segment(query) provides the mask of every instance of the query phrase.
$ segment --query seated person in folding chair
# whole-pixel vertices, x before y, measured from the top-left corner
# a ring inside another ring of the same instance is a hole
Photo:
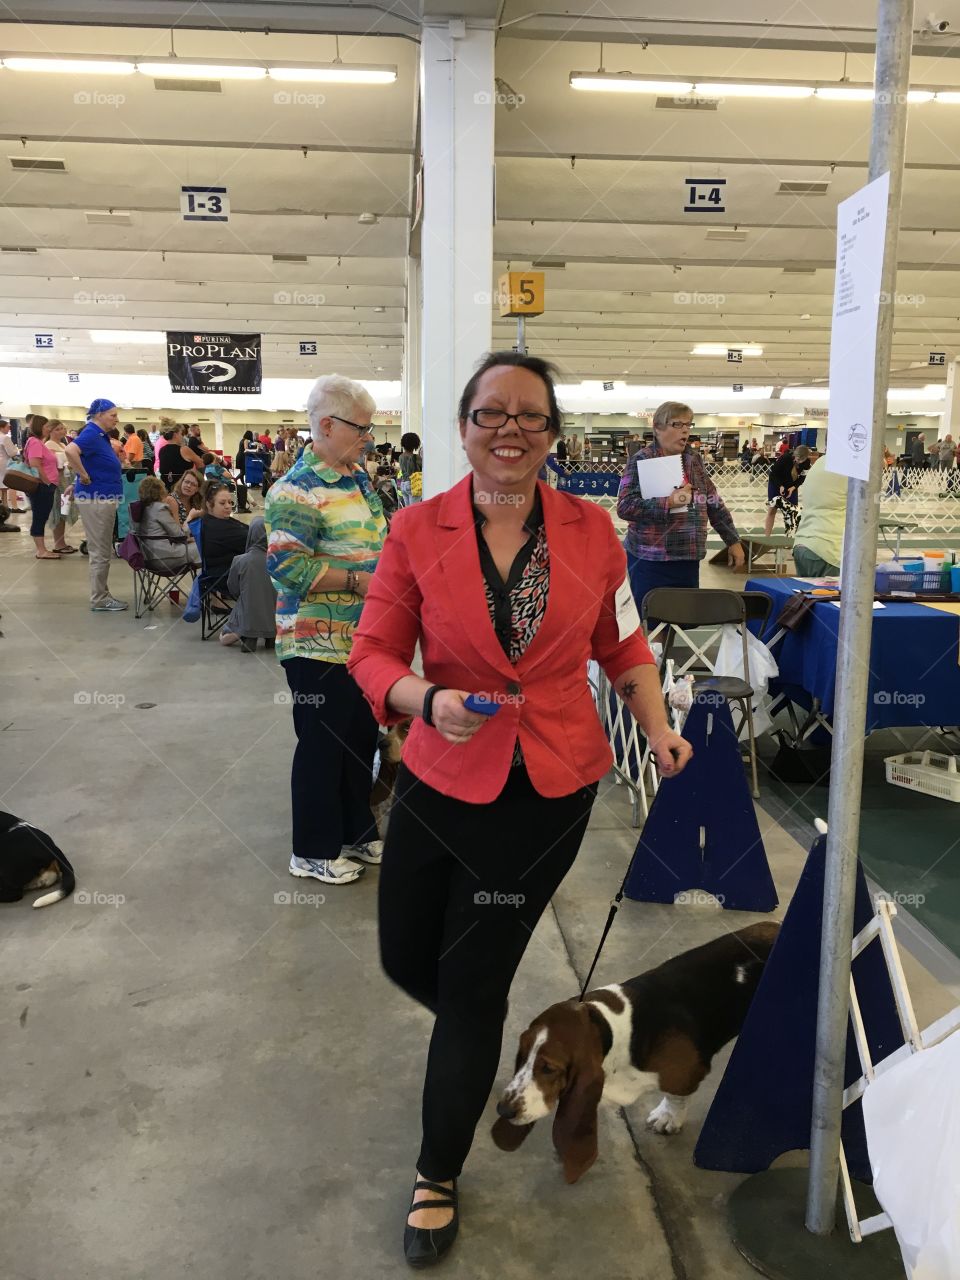
[[[163,574],[175,573],[187,567],[199,568],[201,561],[199,551],[193,538],[184,529],[167,504],[167,495],[163,483],[156,477],[148,476],[141,481],[139,487],[140,514],[136,530],[148,568]]]
[[[204,495],[204,511],[201,521],[201,537],[203,573],[207,585],[215,585],[219,579],[225,579],[234,559],[246,551],[248,526],[233,516],[233,499],[226,485],[209,485]],[[225,580],[222,589],[218,588],[218,593],[222,599],[227,593]]]
[[[694,417],[689,405],[668,401],[657,407],[653,419],[654,444],[636,451],[628,464],[618,492],[617,515],[630,523],[624,544],[627,555],[629,578],[638,609],[648,591],[656,587],[699,587],[699,564],[705,555],[708,520],[728,548],[728,562],[735,570],[743,567],[746,558],[733,519],[705,468],[702,457],[688,445]],[[644,499],[640,487],[636,461],[671,455],[680,455],[684,483],[668,497]]]
[[[235,484],[220,459],[210,451],[203,454],[204,478],[206,483],[217,483],[225,485],[232,495],[235,491]]]
[[[275,648],[277,592],[267,570],[267,536],[264,518],[258,515],[252,519],[247,529],[246,551],[232,561],[227,578],[227,592],[236,602],[220,633],[220,643],[229,646],[239,642],[243,652],[254,652],[258,639],[264,639],[266,649]]]

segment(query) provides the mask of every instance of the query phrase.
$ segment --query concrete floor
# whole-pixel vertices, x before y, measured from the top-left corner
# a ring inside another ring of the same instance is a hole
[[[325,887],[288,878],[288,774],[293,737],[282,674],[271,655],[224,651],[161,607],[154,619],[89,613],[85,559],[37,564],[25,534],[0,536],[1,685],[0,805],[50,830],[77,866],[80,896],[37,913],[26,902],[0,908],[0,1073],[0,1196],[5,1207],[0,1274],[13,1280],[158,1280],[195,1275],[224,1280],[311,1280],[319,1275],[361,1280],[404,1273],[400,1240],[418,1141],[419,1092],[430,1020],[389,985],[378,968],[375,920],[376,870],[315,905],[276,897]],[[656,1138],[642,1126],[651,1100],[602,1115],[601,1159],[579,1185],[564,1185],[543,1124],[514,1156],[497,1152],[489,1138],[489,1107],[462,1185],[463,1232],[444,1274],[486,1280],[541,1274],[575,1278],[602,1270],[608,1280],[708,1280],[755,1275],[727,1241],[722,1201],[737,1178],[694,1169],[690,1156],[723,1061],[697,1095],[688,1128],[676,1138]],[[507,1078],[518,1032],[544,1005],[576,993],[635,842],[625,789],[608,784],[602,791],[581,856],[534,936],[513,991],[500,1077]],[[596,980],[619,981],[749,918],[709,908],[677,908],[624,903]],[[765,841],[784,906],[801,867],[804,848],[761,811]],[[951,1006],[950,995],[910,962],[921,1017],[928,1021]],[[112,590],[131,599],[130,571],[119,561],[111,570]]]

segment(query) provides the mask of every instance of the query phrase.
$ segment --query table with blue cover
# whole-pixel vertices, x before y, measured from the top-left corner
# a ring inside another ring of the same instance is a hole
[[[925,605],[908,602],[887,604],[874,612],[867,707],[867,731],[892,727],[960,725],[960,617]],[[780,669],[779,679],[771,682],[771,690],[809,709],[815,698],[824,717],[831,719],[834,710],[840,611],[833,602],[817,602],[796,632],[787,632],[771,647]],[[765,593],[772,598],[772,610],[761,638],[768,641],[779,631],[776,619],[795,591],[808,585],[804,580],[793,578],[748,580],[745,590]]]

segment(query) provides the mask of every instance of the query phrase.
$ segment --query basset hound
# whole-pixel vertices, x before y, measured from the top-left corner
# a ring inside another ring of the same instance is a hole
[[[710,1069],[713,1056],[740,1031],[767,958],[777,938],[779,923],[758,923],[688,951],[635,978],[588,992],[582,1002],[577,998],[554,1004],[537,1016],[520,1037],[515,1074],[500,1097],[492,1136],[498,1148],[516,1151],[537,1121],[557,1107],[552,1136],[568,1183],[576,1182],[597,1158],[597,1106],[601,1100],[617,1106],[631,1105],[645,1090],[658,1087],[664,1096],[647,1118],[647,1126],[659,1134],[676,1134],[683,1126],[688,1101]]]

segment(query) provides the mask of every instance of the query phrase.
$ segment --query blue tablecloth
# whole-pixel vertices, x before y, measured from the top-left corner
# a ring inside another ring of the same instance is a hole
[[[866,730],[899,726],[960,725],[960,618],[920,604],[888,604],[874,613]],[[780,680],[771,683],[771,692],[781,691],[801,702],[819,698],[824,715],[833,716],[840,610],[830,602],[816,604],[798,632],[789,632],[773,649],[780,671]],[[806,584],[795,578],[763,578],[748,580],[745,590],[767,593],[773,600],[772,608],[763,639],[774,635],[779,613],[797,588]]]

